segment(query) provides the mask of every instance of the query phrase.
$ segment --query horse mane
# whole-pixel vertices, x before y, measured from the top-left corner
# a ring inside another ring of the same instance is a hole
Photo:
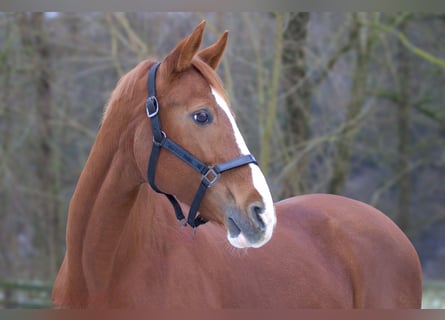
[[[138,64],[131,70],[119,79],[114,90],[112,92],[108,102],[105,107],[102,120],[102,124],[110,112],[110,110],[118,101],[122,101],[128,104],[133,101],[139,101],[142,99],[141,94],[146,97],[147,91],[139,92],[137,84],[142,78],[147,78],[150,67],[156,62],[147,59],[143,61]]]
[[[102,124],[110,112],[110,110],[118,101],[125,102],[126,105],[135,105],[131,102],[141,103],[139,102],[145,100],[147,93],[146,89],[141,91],[137,84],[139,81],[144,80],[146,82],[149,70],[155,62],[152,60],[147,59],[139,63],[131,70],[123,76],[121,77],[111,95],[109,100],[104,109]],[[192,61],[192,65],[206,80],[214,88],[224,97],[227,102],[229,101],[227,94],[217,73],[206,63],[198,57],[194,57]]]

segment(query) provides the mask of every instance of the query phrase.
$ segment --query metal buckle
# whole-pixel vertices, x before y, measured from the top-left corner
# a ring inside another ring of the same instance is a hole
[[[202,176],[202,181],[209,187],[213,186],[219,179],[220,177],[220,173],[216,172],[213,167],[209,167],[209,170],[203,175]]]
[[[159,105],[156,96],[151,96],[147,98],[146,103],[146,113],[148,117],[148,118],[152,118],[156,116],[158,114],[159,110]],[[155,110],[152,112],[150,112],[149,105],[149,104],[153,104],[155,106]]]

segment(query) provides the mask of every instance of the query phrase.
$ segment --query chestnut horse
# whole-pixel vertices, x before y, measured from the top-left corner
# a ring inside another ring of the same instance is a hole
[[[254,159],[250,154],[232,115],[227,97],[214,70],[222,57],[227,42],[227,32],[213,45],[199,51],[205,23],[203,22],[158,64],[151,61],[143,61],[121,79],[111,96],[101,127],[79,180],[70,204],[66,236],[67,246],[66,254],[54,286],[53,301],[60,307],[75,308],[151,306],[157,307],[275,308],[419,308],[421,301],[421,271],[417,254],[410,242],[391,220],[377,210],[363,203],[339,196],[318,194],[295,197],[274,204],[265,179]],[[182,211],[191,208],[187,223],[194,227],[205,221],[210,222],[199,227],[195,235],[191,228],[178,225],[176,218],[183,219]]]

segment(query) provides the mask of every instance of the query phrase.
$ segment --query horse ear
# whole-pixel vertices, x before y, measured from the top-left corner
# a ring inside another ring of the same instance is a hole
[[[192,59],[195,55],[200,47],[202,41],[204,28],[207,21],[203,20],[195,29],[192,33],[181,41],[168,55],[164,60],[167,65],[169,70],[173,72],[180,72],[190,67]]]
[[[211,67],[214,69],[216,69],[222,57],[226,47],[228,35],[228,31],[225,31],[221,37],[219,38],[217,42],[210,46],[202,50],[198,53],[198,56]]]

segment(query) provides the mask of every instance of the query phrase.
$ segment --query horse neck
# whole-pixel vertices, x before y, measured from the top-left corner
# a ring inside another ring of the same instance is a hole
[[[125,246],[131,250],[138,250],[137,245],[146,246],[146,237],[157,239],[156,232],[162,230],[155,225],[161,222],[154,218],[154,213],[161,210],[160,205],[165,212],[165,201],[157,201],[159,195],[154,193],[148,186],[137,167],[134,159],[132,135],[127,128],[132,126],[122,126],[122,130],[111,129],[105,122],[97,137],[81,175],[70,205],[67,233],[67,265],[69,276],[73,277],[72,282],[79,282],[90,292],[105,290],[109,284],[113,270],[113,265],[119,252],[119,247]],[[166,218],[171,215],[162,214]],[[115,132],[121,132],[117,137]]]

